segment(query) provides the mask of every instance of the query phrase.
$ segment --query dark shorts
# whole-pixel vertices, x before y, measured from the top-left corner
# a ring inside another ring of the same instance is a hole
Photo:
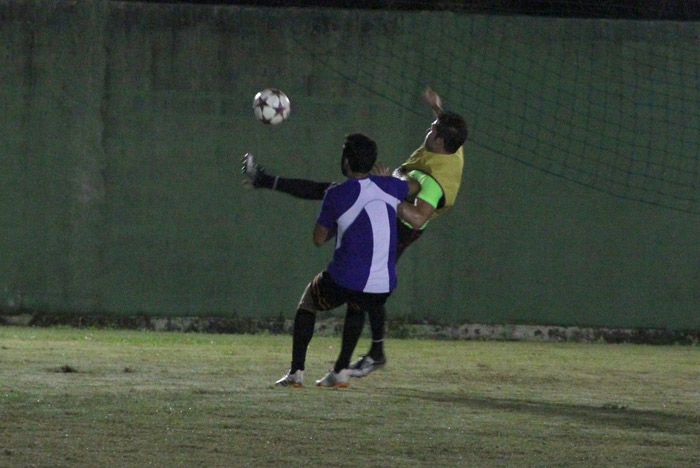
[[[405,224],[399,219],[397,217],[397,239],[396,260],[397,262],[406,248],[423,234],[422,230],[413,229]]]
[[[390,295],[390,293],[367,293],[344,288],[333,281],[328,272],[324,270],[315,277],[307,286],[299,302],[298,308],[313,312],[326,311],[334,309],[346,303],[350,310],[369,311],[382,307]]]

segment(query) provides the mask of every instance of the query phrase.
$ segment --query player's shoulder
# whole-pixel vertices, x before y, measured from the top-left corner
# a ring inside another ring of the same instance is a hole
[[[326,188],[325,192],[327,193],[330,191],[336,190],[338,186],[342,184],[342,183],[335,182],[331,182],[329,186]]]
[[[342,198],[350,196],[355,193],[359,191],[359,183],[357,179],[350,178],[342,182],[335,182],[330,185],[326,190],[326,198],[334,199],[335,198]]]
[[[367,178],[373,183],[380,186],[385,186],[393,183],[392,179],[396,179],[395,177],[391,176],[386,176],[370,174]]]
[[[340,182],[332,182],[326,189],[326,193],[330,192],[335,193],[341,192],[348,189],[353,183],[353,179],[347,179]]]
[[[404,190],[408,190],[408,184],[403,180],[399,178],[392,176],[379,176],[371,175],[370,177],[373,183],[380,187],[382,190],[391,192],[396,193],[396,192],[400,193]]]
[[[349,178],[341,182],[336,182],[331,184],[327,190],[328,191],[341,192],[349,189],[359,184],[358,180],[353,178]]]

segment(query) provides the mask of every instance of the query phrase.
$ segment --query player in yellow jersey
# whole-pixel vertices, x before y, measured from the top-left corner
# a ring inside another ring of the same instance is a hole
[[[398,205],[398,233],[396,257],[397,261],[407,247],[421,236],[429,221],[444,213],[454,204],[460,187],[463,169],[463,146],[467,138],[467,126],[463,117],[456,113],[443,110],[440,96],[428,87],[423,93],[423,97],[436,116],[427,132],[423,144],[392,174],[409,182],[409,193],[405,202]],[[242,157],[244,184],[255,188],[265,188],[283,192],[302,199],[322,200],[326,189],[333,183],[280,177],[271,175],[258,165],[253,155],[248,153]],[[383,307],[381,313],[370,317],[372,343],[369,352],[351,365],[350,376],[362,377],[383,366],[386,362],[383,346],[386,313]],[[374,171],[381,175],[388,175],[389,171],[386,166],[378,165]]]
[[[415,230],[422,230],[428,221],[442,214],[453,206],[460,187],[464,163],[463,158],[463,145],[467,136],[466,123],[460,115],[443,110],[440,97],[429,87],[424,93],[424,97],[434,111],[436,118],[427,131],[423,144],[394,172],[395,176],[406,179],[411,187],[410,195],[415,193],[415,198],[408,200],[413,203],[400,205],[399,216]]]

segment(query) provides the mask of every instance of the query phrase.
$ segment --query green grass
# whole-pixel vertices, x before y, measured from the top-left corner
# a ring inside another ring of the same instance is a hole
[[[306,374],[307,386],[301,389],[273,389],[269,385],[285,373],[290,359],[291,336],[225,335],[0,327],[0,466],[92,467],[133,466],[348,466],[357,467],[446,466],[625,466],[700,466],[700,347],[506,342],[399,340],[387,341],[388,367],[363,379],[352,379],[350,389],[332,390],[313,387],[313,380],[322,377],[338,354],[339,337],[317,337],[312,340]],[[364,351],[368,342],[363,339],[357,350]]]

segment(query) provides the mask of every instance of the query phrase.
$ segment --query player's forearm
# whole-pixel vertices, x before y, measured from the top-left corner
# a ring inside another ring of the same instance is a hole
[[[317,223],[315,226],[312,237],[313,243],[318,247],[322,246],[329,238],[329,229],[322,225]]]
[[[431,105],[431,109],[432,109],[435,116],[435,117],[439,117],[444,111],[442,107],[438,105]]]
[[[423,95],[426,102],[432,109],[436,117],[444,112],[442,105],[441,99],[437,92],[436,92],[429,87],[424,91]]]
[[[429,217],[424,213],[416,206],[408,202],[403,202],[398,205],[397,210],[397,215],[404,221],[411,225],[412,229],[420,229],[427,221]]]

